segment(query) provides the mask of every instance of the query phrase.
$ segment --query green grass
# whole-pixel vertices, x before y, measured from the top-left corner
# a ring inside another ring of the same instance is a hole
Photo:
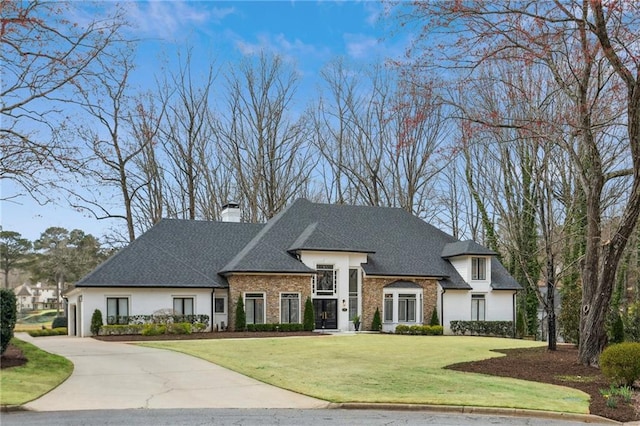
[[[43,351],[33,345],[14,338],[11,343],[22,350],[28,362],[23,366],[0,370],[0,405],[6,406],[22,405],[47,393],[66,380],[71,374],[73,370],[73,364],[66,358]]]
[[[202,341],[149,342],[142,345],[173,350],[199,357],[269,384],[328,401],[337,402],[405,403],[519,408],[581,413],[588,413],[589,397],[586,393],[570,388],[499,377],[445,370],[445,365],[505,355],[489,351],[498,349],[530,347],[544,345],[540,342],[509,339],[447,336],[407,336],[362,334],[354,336],[339,336],[275,339],[225,339]]]

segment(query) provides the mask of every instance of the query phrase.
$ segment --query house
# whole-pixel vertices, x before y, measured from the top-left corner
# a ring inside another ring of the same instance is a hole
[[[53,309],[57,307],[56,298],[56,289],[52,287],[46,287],[41,283],[39,282],[34,285],[25,283],[13,289],[17,300],[17,310],[20,312],[26,312],[41,309]]]
[[[522,289],[498,261],[494,252],[471,241],[459,241],[400,208],[319,204],[300,198],[264,224],[240,223],[240,208],[234,204],[226,206],[221,222],[164,219],[79,281],[68,294],[70,335],[89,336],[90,319],[94,309],[100,309],[109,320],[121,316],[150,314],[163,309],[171,309],[181,314],[205,314],[210,316],[212,329],[234,329],[236,301],[242,296],[248,323],[302,323],[304,302],[309,297],[313,302],[317,329],[345,331],[353,330],[353,316],[360,315],[363,330],[370,329],[376,307],[381,313],[384,331],[392,332],[398,324],[428,324],[435,308],[447,334],[451,320],[514,320],[516,291]]]

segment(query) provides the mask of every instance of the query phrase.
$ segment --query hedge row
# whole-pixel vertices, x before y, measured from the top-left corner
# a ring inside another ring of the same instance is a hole
[[[202,323],[208,326],[211,318],[207,315],[186,315],[175,314],[171,315],[142,315],[120,316],[107,316],[107,325],[131,325],[154,324],[158,324],[181,323],[185,322],[191,324]]]
[[[396,326],[395,331],[396,334],[411,335],[443,335],[443,327],[438,325],[430,326],[432,325],[414,325],[410,326],[401,324]]]
[[[54,336],[63,335],[67,335],[68,331],[66,327],[55,327],[57,328],[49,329],[38,329],[29,331],[28,334],[33,337]]]
[[[207,328],[206,324],[200,323],[191,324],[190,322],[179,322],[177,323],[157,324],[153,323],[149,324],[139,324],[105,325],[100,328],[99,335],[139,335],[152,336],[166,334],[190,334],[193,332],[202,332]]]
[[[296,323],[281,323],[283,324],[276,323],[271,324],[247,324],[246,327],[247,331],[254,332],[295,332],[304,331],[304,325]]]
[[[514,335],[514,326],[513,321],[450,321],[450,328],[453,334],[458,335],[464,335],[468,334],[471,335],[488,336],[511,337]]]

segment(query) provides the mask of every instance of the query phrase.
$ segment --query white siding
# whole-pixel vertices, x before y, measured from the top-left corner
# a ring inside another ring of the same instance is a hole
[[[338,329],[344,331],[352,329],[351,320],[348,316],[348,311],[343,311],[343,301],[348,308],[349,294],[349,268],[356,268],[360,269],[362,264],[367,262],[367,254],[338,252],[319,252],[305,251],[301,253],[301,261],[307,266],[314,269],[320,264],[334,265],[334,268],[337,272],[337,292],[335,296],[326,298],[338,298]],[[360,296],[358,312],[362,313],[362,278],[360,273],[358,288],[358,292]]]
[[[154,288],[150,289],[134,288],[77,288],[68,294],[70,317],[69,334],[84,337],[91,336],[90,327],[92,314],[97,308],[102,312],[103,320],[106,324],[107,310],[107,298],[114,297],[125,297],[129,299],[129,315],[149,315],[159,310],[173,308],[173,297],[194,297],[194,314],[201,315],[209,315],[211,324],[213,311],[212,302],[212,289],[195,289],[173,288],[162,289]],[[72,318],[74,308],[77,318]]]

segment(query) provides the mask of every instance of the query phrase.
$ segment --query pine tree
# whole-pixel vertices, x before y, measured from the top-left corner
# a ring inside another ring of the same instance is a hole
[[[377,307],[373,317],[371,328],[372,331],[381,331],[382,327],[382,325],[380,313],[378,308]]]

